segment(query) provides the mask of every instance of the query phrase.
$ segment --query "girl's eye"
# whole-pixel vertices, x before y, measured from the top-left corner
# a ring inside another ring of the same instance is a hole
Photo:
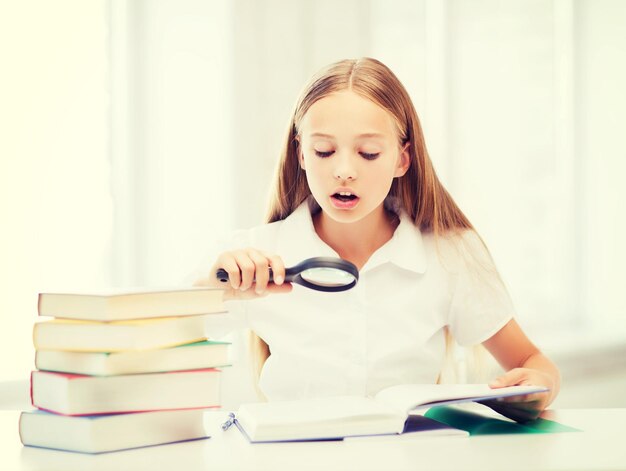
[[[373,160],[377,158],[380,154],[381,153],[372,153],[360,152],[360,155],[364,158],[368,160]]]
[[[315,150],[315,154],[319,157],[323,158],[328,157],[334,153],[334,151],[319,151]]]

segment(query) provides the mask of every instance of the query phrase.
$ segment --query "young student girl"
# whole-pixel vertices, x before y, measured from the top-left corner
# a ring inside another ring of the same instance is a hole
[[[460,346],[484,345],[506,372],[489,384],[493,388],[523,384],[548,386],[549,392],[511,398],[490,406],[517,421],[536,417],[557,396],[560,381],[557,367],[531,343],[515,320],[513,306],[484,243],[438,179],[427,152],[420,123],[410,97],[396,76],[382,62],[369,58],[336,62],[314,76],[297,101],[282,149],[267,224],[237,233],[198,285],[225,287],[214,275],[220,267],[229,272],[228,309],[256,334],[255,352],[260,373],[258,387],[269,401],[351,394],[370,395],[386,387],[398,384],[437,382],[445,360],[447,331]],[[315,255],[340,257],[354,263],[361,273],[356,288],[341,293],[323,293],[284,283],[285,268]],[[270,266],[274,274],[274,283],[268,283]],[[271,293],[290,293],[277,296],[265,296]]]

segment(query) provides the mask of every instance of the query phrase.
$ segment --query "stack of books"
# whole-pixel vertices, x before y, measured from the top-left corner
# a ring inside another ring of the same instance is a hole
[[[203,425],[203,415],[206,409],[220,407],[220,367],[229,366],[229,343],[209,341],[205,334],[205,323],[208,317],[224,312],[222,301],[223,291],[209,288],[192,288],[183,290],[130,292],[111,294],[69,294],[51,293],[39,294],[38,313],[55,319],[35,323],[33,339],[36,350],[35,370],[31,375],[31,398],[35,411],[22,412],[20,419],[20,439],[26,445],[88,453],[99,453],[174,442],[208,438]]]

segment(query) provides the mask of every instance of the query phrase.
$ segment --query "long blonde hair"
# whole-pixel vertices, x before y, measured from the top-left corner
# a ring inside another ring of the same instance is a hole
[[[427,151],[420,122],[412,102],[405,88],[391,70],[378,60],[370,58],[361,58],[354,60],[343,60],[330,65],[318,72],[304,88],[297,102],[291,118],[278,165],[267,218],[268,223],[285,219],[311,194],[304,173],[299,164],[299,126],[305,114],[316,101],[335,92],[350,90],[375,103],[388,112],[394,119],[401,146],[409,143],[410,167],[404,176],[394,179],[389,195],[396,197],[402,207],[411,217],[422,232],[431,232],[437,235],[474,228],[438,179]],[[252,332],[251,341],[251,350],[257,380],[264,363],[271,353],[268,345]],[[449,335],[446,330],[446,345],[450,344]]]

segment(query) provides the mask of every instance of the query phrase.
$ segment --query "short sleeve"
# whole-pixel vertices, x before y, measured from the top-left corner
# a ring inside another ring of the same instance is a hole
[[[462,346],[469,346],[478,344],[487,340],[501,329],[514,316],[514,308],[508,292],[496,268],[492,258],[488,250],[478,235],[473,231],[467,231],[454,240],[454,251],[455,263],[453,291],[448,319],[449,328],[456,341]]]

